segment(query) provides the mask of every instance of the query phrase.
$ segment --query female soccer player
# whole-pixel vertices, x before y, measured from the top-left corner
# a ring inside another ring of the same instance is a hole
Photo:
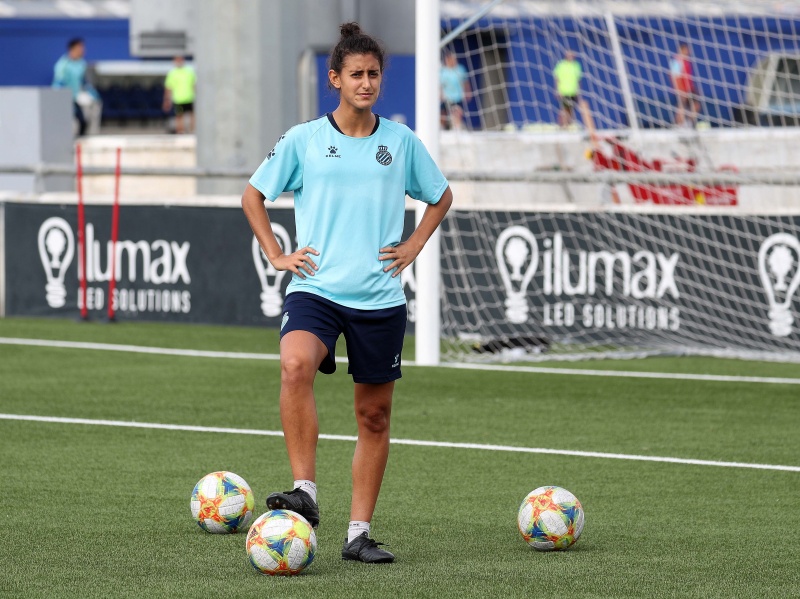
[[[294,127],[282,137],[249,181],[241,203],[254,233],[273,267],[294,273],[288,287],[281,327],[281,420],[294,481],[293,491],[272,493],[267,499],[268,509],[288,509],[302,514],[315,528],[319,522],[315,477],[318,424],[313,386],[317,370],[327,375],[335,372],[335,344],[340,334],[344,334],[349,362],[348,372],[353,378],[358,437],[352,467],[353,491],[349,529],[342,551],[343,559],[374,563],[391,563],[395,558],[368,535],[389,452],[389,425],[395,380],[401,377],[401,356],[407,313],[399,274],[412,263],[444,217],[452,202],[450,186],[420,141],[406,126],[383,119],[371,110],[379,96],[384,68],[384,50],[374,38],[363,33],[356,22],[341,25],[341,38],[330,56],[329,84],[339,93],[340,103],[332,113]],[[274,236],[263,201],[293,191],[298,250],[286,255]],[[428,204],[422,220],[407,241],[401,241],[406,194]]]

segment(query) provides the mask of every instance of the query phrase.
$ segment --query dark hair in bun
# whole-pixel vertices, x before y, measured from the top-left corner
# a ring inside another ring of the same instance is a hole
[[[380,66],[381,72],[383,72],[385,61],[384,50],[380,43],[374,38],[363,32],[357,22],[349,22],[341,25],[340,30],[341,36],[339,41],[332,51],[329,58],[329,68],[337,73],[341,73],[345,60],[349,55],[358,54],[373,54],[378,61]]]

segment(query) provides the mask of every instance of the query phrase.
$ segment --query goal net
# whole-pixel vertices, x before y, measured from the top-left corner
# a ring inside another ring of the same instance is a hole
[[[442,229],[442,348],[444,361],[574,359],[591,357],[689,353],[800,361],[800,202],[800,2],[577,0],[568,2],[500,0],[482,2],[442,2],[442,88],[440,158],[457,200]]]

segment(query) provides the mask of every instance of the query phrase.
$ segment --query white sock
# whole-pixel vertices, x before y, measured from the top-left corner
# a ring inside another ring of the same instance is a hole
[[[308,480],[294,480],[294,488],[297,489],[298,488],[306,492],[311,496],[312,499],[316,504],[317,500],[317,488],[315,482]]]
[[[370,527],[370,523],[362,521],[350,521],[348,529],[348,543],[352,542],[356,538],[365,532],[369,535]]]

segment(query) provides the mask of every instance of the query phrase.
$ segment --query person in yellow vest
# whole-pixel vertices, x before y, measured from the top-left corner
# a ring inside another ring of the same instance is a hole
[[[174,61],[174,66],[168,73],[165,80],[164,89],[163,111],[168,112],[174,107],[176,133],[184,133],[184,116],[188,116],[189,124],[187,132],[192,133],[195,127],[194,106],[195,96],[196,76],[193,68],[185,64],[184,56],[175,56]]]
[[[556,87],[561,107],[558,116],[558,122],[561,127],[566,127],[573,123],[574,119],[574,108],[579,105],[579,93],[580,81],[582,77],[582,71],[580,63],[575,58],[575,53],[569,50],[565,55],[564,59],[558,62],[553,72],[554,77],[556,81]]]

